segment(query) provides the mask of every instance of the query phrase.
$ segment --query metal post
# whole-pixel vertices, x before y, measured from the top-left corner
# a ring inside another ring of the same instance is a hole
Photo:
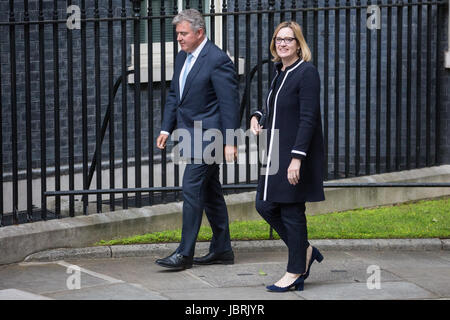
[[[450,68],[450,0],[449,0],[448,7],[448,18],[447,22],[448,26],[448,49],[445,55],[445,68]]]
[[[134,99],[135,107],[134,105],[135,141],[135,184],[136,188],[141,188],[141,125],[140,120],[141,114],[140,91],[140,34],[139,36],[140,28],[140,20],[141,0],[131,0],[133,4],[134,19],[134,25],[133,29],[134,37],[134,78],[135,82],[134,95]],[[139,191],[136,195],[135,207],[141,207],[141,194]],[[165,68],[164,63],[164,58],[162,58],[163,63],[161,67],[163,69]],[[162,37],[165,35],[164,30],[162,30]],[[165,53],[162,51],[162,57],[165,57]]]

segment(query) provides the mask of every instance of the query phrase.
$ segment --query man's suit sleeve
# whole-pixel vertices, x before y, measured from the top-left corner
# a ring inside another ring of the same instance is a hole
[[[320,116],[320,80],[319,75],[315,67],[310,67],[304,71],[302,78],[300,82],[299,99],[298,103],[300,108],[299,125],[294,146],[291,151],[291,155],[293,158],[304,159],[307,155],[311,140],[319,121],[321,121]]]
[[[226,54],[220,56],[216,63],[211,75],[211,79],[218,101],[222,126],[222,132],[226,138],[226,130],[228,129],[237,130],[240,126],[240,114],[238,90],[238,84],[234,66],[232,62]],[[226,141],[229,145],[231,142]]]
[[[171,85],[167,96],[166,101],[164,108],[163,121],[162,120],[161,131],[167,132],[171,134],[174,129],[175,129],[176,125],[176,120],[177,100],[175,90],[175,81],[177,81],[174,77],[171,82]]]

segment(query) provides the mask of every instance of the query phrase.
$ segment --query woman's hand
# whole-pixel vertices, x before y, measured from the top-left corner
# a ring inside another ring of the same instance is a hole
[[[251,118],[250,126],[251,130],[254,133],[252,134],[258,135],[261,131],[263,127],[264,126],[259,125],[258,117],[254,116]]]
[[[295,185],[299,182],[300,178],[300,172],[301,164],[301,160],[296,158],[292,158],[291,162],[288,168],[287,177],[291,185]]]

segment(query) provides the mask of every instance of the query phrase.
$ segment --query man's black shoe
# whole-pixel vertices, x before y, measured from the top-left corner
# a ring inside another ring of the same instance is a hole
[[[161,265],[159,266],[170,268],[176,270],[182,270],[187,269],[192,267],[193,258],[191,257],[184,256],[175,252],[173,254],[165,258],[156,260],[156,264]]]
[[[202,257],[194,257],[193,262],[195,264],[201,265],[222,264],[234,264],[234,254],[232,250],[220,253],[211,252],[206,255]]]

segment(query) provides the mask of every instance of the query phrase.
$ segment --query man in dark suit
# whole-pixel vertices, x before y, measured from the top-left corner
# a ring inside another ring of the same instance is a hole
[[[206,38],[205,20],[197,10],[188,9],[179,13],[172,22],[176,27],[177,40],[182,50],[177,55],[174,68],[174,73],[164,112],[161,132],[156,142],[158,148],[164,149],[168,138],[175,128],[187,131],[190,135],[192,143],[191,151],[194,150],[194,130],[198,130],[199,122],[203,131],[209,129],[219,130],[224,138],[227,130],[239,129],[239,117],[238,84],[232,61],[223,51]],[[183,213],[182,236],[180,244],[174,253],[167,257],[156,261],[160,266],[181,270],[192,267],[192,264],[234,263],[234,255],[231,247],[227,208],[225,203],[219,178],[219,164],[203,160],[203,152],[194,152],[189,155],[183,154],[183,158],[190,158],[184,172],[182,185],[183,191]],[[204,209],[213,233],[208,255],[194,259],[195,245],[202,218]],[[227,141],[224,148],[226,162],[233,162],[237,155],[237,149],[233,141]],[[200,151],[204,151],[206,144],[202,141]]]

